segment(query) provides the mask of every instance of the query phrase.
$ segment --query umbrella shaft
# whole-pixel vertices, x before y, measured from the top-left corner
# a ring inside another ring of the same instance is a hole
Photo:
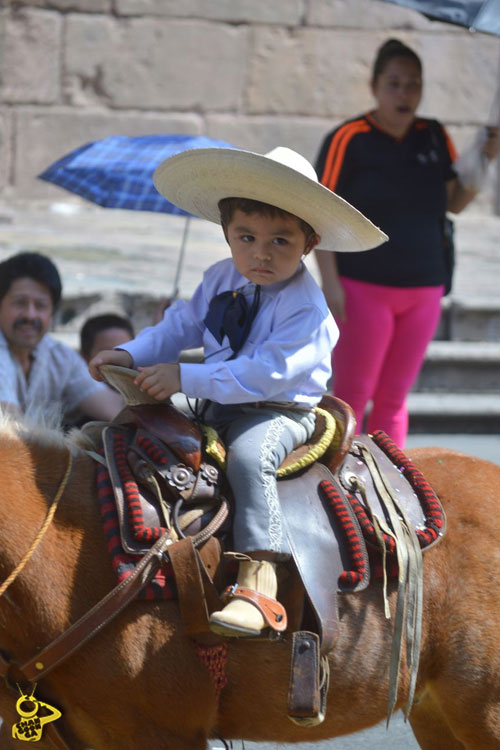
[[[185,223],[178,260],[177,263],[176,273],[174,281],[172,297],[170,298],[173,300],[177,299],[179,292],[179,287],[180,279],[182,271],[189,228],[191,217],[187,215]]]

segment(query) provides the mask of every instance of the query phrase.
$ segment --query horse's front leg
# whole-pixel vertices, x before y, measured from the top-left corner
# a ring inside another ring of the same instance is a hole
[[[437,702],[429,691],[425,689],[416,696],[409,719],[411,727],[422,750],[456,750],[465,750],[465,746],[453,734]]]

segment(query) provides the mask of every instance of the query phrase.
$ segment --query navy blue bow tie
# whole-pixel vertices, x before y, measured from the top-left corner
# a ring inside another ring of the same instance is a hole
[[[258,309],[260,298],[260,286],[256,285],[253,299],[250,307],[243,292],[233,291],[228,291],[220,293],[210,301],[208,311],[204,321],[205,325],[215,337],[220,345],[227,335],[234,356],[241,349],[247,338]]]

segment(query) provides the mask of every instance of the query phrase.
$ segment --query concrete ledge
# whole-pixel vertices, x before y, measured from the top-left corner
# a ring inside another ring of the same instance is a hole
[[[480,341],[432,341],[427,349],[426,361],[433,362],[498,362],[500,365],[500,342]]]
[[[471,394],[467,393],[441,394],[414,393],[409,395],[408,404],[410,419],[410,432],[415,433],[459,433],[482,434],[498,434],[500,430],[500,394]]]
[[[429,346],[425,360],[413,390],[429,392],[482,393],[500,393],[500,343],[492,342],[434,341]]]
[[[460,416],[467,417],[471,415],[480,415],[484,417],[500,417],[500,394],[474,394],[466,393],[444,394],[414,393],[409,395],[408,404],[410,415],[425,415]]]

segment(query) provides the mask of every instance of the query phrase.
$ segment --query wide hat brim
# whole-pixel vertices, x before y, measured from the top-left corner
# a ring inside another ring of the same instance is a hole
[[[162,195],[177,206],[199,217],[220,224],[220,215],[218,203],[223,198],[238,197],[256,200],[278,207],[306,221],[321,236],[320,249],[347,252],[365,251],[379,245],[388,239],[387,235],[344,199],[317,182],[293,168],[264,155],[242,150],[219,148],[186,150],[167,159],[156,168],[153,177],[155,186]]]

